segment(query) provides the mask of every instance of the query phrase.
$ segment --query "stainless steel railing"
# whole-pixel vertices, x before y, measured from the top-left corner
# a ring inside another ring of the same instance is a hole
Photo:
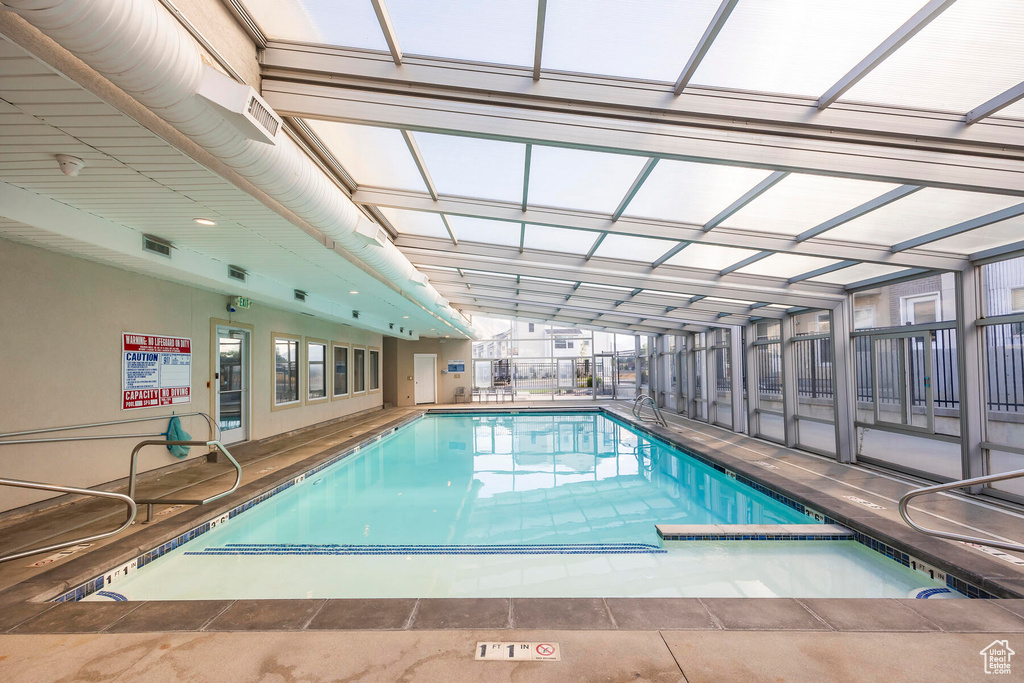
[[[214,419],[208,414],[204,412],[191,412],[185,413],[134,418],[113,421],[92,423],[5,433],[0,433],[0,445],[9,445],[47,443],[74,441],[133,438],[145,438],[161,436],[165,433],[125,434],[108,434],[26,439],[8,439],[12,437],[71,431],[91,428],[160,420],[169,420],[174,417],[202,416],[209,426],[209,440],[219,439],[219,428]]]
[[[136,502],[129,497],[123,494],[28,481],[0,478],[0,486],[9,486],[84,495],[117,500],[126,504],[128,508],[127,519],[121,526],[114,530],[94,535],[79,537],[63,542],[0,556],[0,563],[54,550],[60,549],[113,536],[127,529],[134,521],[137,511]]]
[[[1024,545],[1013,543],[979,538],[926,528],[913,521],[909,514],[908,505],[913,498],[931,493],[935,493],[949,490],[1011,479],[1020,477],[1024,477],[1024,469],[997,474],[988,475],[942,484],[925,487],[913,490],[901,497],[898,507],[900,515],[907,524],[916,530],[931,536],[969,543],[973,543],[1006,550],[1024,552]]]
[[[640,394],[635,398],[632,410],[633,416],[642,421],[651,421],[659,423],[662,427],[667,427],[667,423],[663,415],[652,397],[644,394]],[[645,418],[642,414],[643,407],[649,404],[652,409],[653,418]]]
[[[236,490],[241,483],[242,475],[242,469],[240,465],[221,442],[216,440],[206,441],[175,441],[148,440],[138,443],[131,452],[128,496],[137,504],[147,504],[147,515],[144,523],[151,522],[153,515],[153,504],[162,504],[204,505],[228,495]],[[170,446],[199,446],[204,445],[217,449],[226,457],[236,470],[236,477],[234,483],[230,489],[204,499],[186,499],[156,498],[148,499],[136,498],[136,483],[138,455],[142,448],[153,445]]]

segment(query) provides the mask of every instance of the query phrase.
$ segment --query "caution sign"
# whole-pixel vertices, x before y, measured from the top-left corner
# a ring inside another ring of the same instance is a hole
[[[559,643],[541,642],[478,642],[476,647],[475,660],[508,661],[561,661]]]
[[[122,341],[122,410],[190,403],[191,373],[192,356],[190,339],[157,335],[124,333]]]

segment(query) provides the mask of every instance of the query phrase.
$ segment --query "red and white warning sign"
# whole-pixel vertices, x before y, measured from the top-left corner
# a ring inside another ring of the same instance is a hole
[[[191,373],[192,356],[190,339],[186,338],[144,334],[124,333],[122,339],[122,409],[129,409],[190,403]]]
[[[475,660],[505,661],[561,661],[558,643],[538,642],[478,642],[476,647]]]

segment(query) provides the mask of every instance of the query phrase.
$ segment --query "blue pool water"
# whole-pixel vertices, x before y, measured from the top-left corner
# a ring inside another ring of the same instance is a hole
[[[113,586],[132,599],[307,597],[677,595],[905,596],[911,588],[939,585],[851,541],[689,542],[661,549],[655,524],[814,524],[812,518],[600,413],[439,415],[424,417],[266,501]]]

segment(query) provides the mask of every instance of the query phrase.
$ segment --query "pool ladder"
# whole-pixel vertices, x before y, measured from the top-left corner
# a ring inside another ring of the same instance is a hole
[[[654,400],[651,396],[644,394],[640,394],[635,398],[632,410],[632,414],[638,419],[643,422],[654,422],[664,427],[667,427],[667,423],[662,413]],[[643,408],[647,405],[651,406],[653,417],[648,418],[643,416]]]
[[[216,437],[218,428],[213,418],[203,411],[177,414],[155,416],[7,433],[0,434],[0,445],[17,445],[126,438],[147,438],[135,446],[131,454],[128,495],[118,493],[17,479],[0,478],[0,485],[115,500],[126,505],[127,513],[125,522],[114,530],[76,538],[58,543],[0,556],[0,563],[107,538],[121,533],[135,522],[138,504],[147,504],[147,523],[152,519],[153,504],[174,504],[203,505],[228,495],[236,490],[241,483],[242,469],[240,465]],[[139,450],[150,445],[206,446],[222,453],[234,467],[236,474],[235,481],[230,489],[204,499],[135,499],[137,461]],[[156,440],[149,437],[167,436],[165,433],[85,435],[21,439],[9,438],[151,421],[201,415],[209,425],[211,441],[176,441]]]

